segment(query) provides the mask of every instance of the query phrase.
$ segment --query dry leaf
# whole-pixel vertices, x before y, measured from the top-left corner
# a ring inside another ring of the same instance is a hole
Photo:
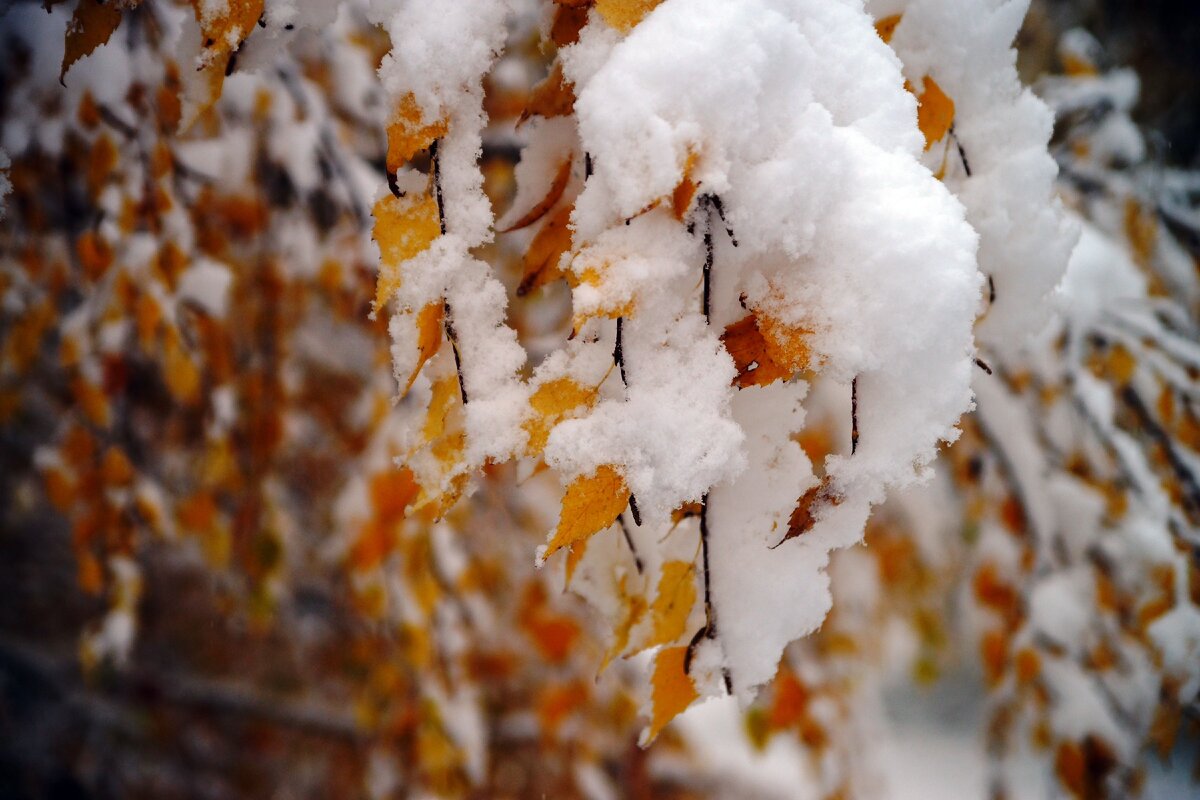
[[[799,500],[789,520],[789,529],[779,544],[808,532],[814,525],[819,514],[825,507],[838,505],[842,498],[832,487],[830,481],[826,478],[803,494]]]
[[[571,250],[572,234],[569,225],[573,203],[560,208],[556,213],[547,219],[532,241],[524,257],[524,273],[517,291],[518,296],[522,296],[563,276],[558,264],[563,254]]]
[[[550,39],[558,47],[564,47],[578,41],[580,31],[588,22],[588,8],[593,0],[575,0],[571,2],[557,2],[558,6],[550,29]]]
[[[607,23],[623,33],[627,33],[634,27],[657,6],[663,1],[661,0],[596,0],[595,7]]]
[[[401,285],[402,279],[400,265],[426,249],[440,234],[436,200],[429,195],[395,197],[389,194],[381,198],[373,208],[374,222],[373,237],[379,245],[381,257],[374,304],[375,311],[382,310]]]
[[[506,233],[524,228],[540,219],[552,208],[562,195],[570,179],[572,160],[569,156],[559,167],[546,195],[516,222],[499,232]]]
[[[630,491],[621,475],[612,465],[602,465],[591,475],[578,477],[568,485],[563,498],[560,520],[554,535],[539,558],[543,561],[559,549],[586,539],[611,525],[629,503]]]
[[[64,54],[60,74],[60,83],[73,64],[107,42],[121,21],[121,13],[114,2],[103,3],[96,0],[80,0],[78,5],[66,30]]]
[[[647,745],[654,740],[661,731],[672,719],[685,710],[699,695],[690,676],[684,670],[687,647],[680,646],[661,649],[658,653],[651,681],[652,689],[651,701],[652,711],[651,723],[642,744]]]

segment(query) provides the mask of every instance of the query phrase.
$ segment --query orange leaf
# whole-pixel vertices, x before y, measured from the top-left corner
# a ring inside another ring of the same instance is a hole
[[[789,528],[781,542],[795,538],[809,531],[815,523],[820,510],[831,505],[838,505],[841,501],[841,497],[832,488],[827,477],[822,482],[806,491],[799,500],[789,520]]]
[[[516,294],[521,296],[563,276],[558,264],[562,255],[570,250],[572,243],[572,236],[569,224],[574,204],[569,204],[561,208],[545,222],[532,241],[524,257],[524,273]]]
[[[651,701],[652,709],[651,723],[643,744],[649,744],[673,718],[685,710],[699,696],[692,680],[684,669],[687,647],[682,646],[661,649],[655,660],[655,668],[651,679],[652,691]]]
[[[540,557],[543,561],[558,550],[586,539],[611,525],[628,504],[630,492],[621,474],[611,465],[602,465],[591,475],[578,477],[568,485],[562,501],[562,511],[556,532]]]
[[[765,386],[777,380],[788,378],[791,373],[773,360],[768,350],[767,343],[760,329],[756,315],[752,313],[742,319],[727,326],[720,339],[733,359],[737,372],[733,384],[739,388],[745,388],[751,386]]]
[[[499,232],[505,233],[521,229],[537,221],[550,210],[562,195],[569,181],[572,160],[569,156],[559,167],[546,195],[516,222]]]
[[[551,27],[550,34],[551,41],[558,47],[564,47],[578,41],[580,31],[588,22],[588,10],[591,0],[584,0],[584,2],[570,3],[559,2]]]
[[[573,84],[565,80],[561,63],[556,61],[549,74],[533,88],[518,124],[535,115],[545,118],[551,118],[568,115],[573,112],[575,98]]]
[[[396,197],[389,194],[381,198],[373,208],[374,224],[373,237],[379,245],[381,258],[374,305],[376,311],[383,309],[402,283],[400,265],[428,248],[441,233],[436,200],[430,195]]]
[[[684,561],[675,560],[664,563],[658,585],[656,596],[651,607],[653,630],[645,646],[647,647],[674,642],[684,633],[688,618],[696,599],[695,575],[693,564]]]
[[[623,33],[627,33],[634,27],[663,0],[596,0],[595,7],[607,23]]]
[[[677,221],[681,221],[689,209],[699,186],[692,176],[697,160],[695,153],[689,152],[686,160],[682,179],[672,192],[672,210]]]
[[[889,44],[894,34],[895,29],[901,20],[902,14],[895,14],[877,20],[875,24],[875,29],[882,40]]]
[[[446,135],[448,131],[448,121],[444,118],[425,124],[423,112],[411,91],[402,98],[394,116],[387,126],[388,147],[386,157],[386,170],[393,175],[418,152],[427,148],[436,140]]]
[[[102,3],[97,0],[80,0],[68,25],[66,31],[64,54],[60,74],[60,83],[73,64],[107,42],[121,21],[121,14],[115,2]]]
[[[935,142],[941,140],[949,130],[954,122],[955,108],[953,100],[943,92],[938,84],[929,75],[924,80],[924,92],[918,96],[918,126],[926,140],[925,150],[929,150]]]

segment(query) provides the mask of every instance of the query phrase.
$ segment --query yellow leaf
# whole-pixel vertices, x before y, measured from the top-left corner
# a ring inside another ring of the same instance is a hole
[[[559,167],[546,195],[516,222],[499,232],[506,233],[520,229],[534,223],[547,213],[561,197],[569,181],[572,160],[569,156]]]
[[[889,44],[894,34],[895,29],[901,20],[902,14],[895,14],[877,20],[875,24],[875,29],[882,40]]]
[[[432,385],[432,395],[428,408],[426,422],[423,429],[423,435],[426,442],[434,442],[442,437],[446,429],[446,420],[455,399],[459,397],[459,388],[456,374],[450,374],[437,379]]]
[[[663,0],[597,0],[595,8],[609,25],[626,34],[634,27]]]
[[[60,74],[60,83],[73,64],[107,42],[120,23],[121,13],[114,2],[103,3],[96,0],[80,0],[66,31],[64,54]]]
[[[684,633],[688,617],[696,599],[696,591],[693,565],[685,561],[674,560],[664,563],[658,585],[656,596],[651,607],[653,630],[649,639],[644,645],[647,647],[674,642]]]
[[[201,30],[202,46],[200,61],[200,70],[205,80],[205,96],[198,99],[191,119],[212,106],[220,96],[225,75],[231,68],[231,60],[247,37],[254,31],[257,21],[263,16],[264,0],[227,0],[221,13],[213,13],[209,5],[201,0],[191,0]]]
[[[632,630],[641,620],[648,608],[645,600],[640,593],[628,594],[626,590],[627,577],[622,575],[618,588],[618,592],[625,605],[625,614],[621,621],[614,629],[614,640],[605,656],[600,668],[602,672],[612,660],[626,650]]]
[[[569,586],[575,571],[587,550],[587,545],[589,540],[585,539],[574,544],[569,548],[567,556],[566,565],[565,585]]]
[[[436,140],[446,135],[448,131],[448,121],[444,118],[428,123],[424,122],[424,114],[411,91],[402,98],[394,116],[387,126],[388,148],[386,158],[386,170],[393,175],[418,152],[427,148]]]
[[[926,76],[924,80],[924,90],[918,97],[918,126],[926,140],[925,150],[929,150],[935,142],[941,140],[949,130],[954,122],[955,108],[953,100],[942,91],[940,87],[932,77]],[[912,92],[912,87],[906,83],[907,88]]]
[[[524,273],[516,294],[520,296],[563,276],[558,264],[563,254],[570,250],[572,245],[572,236],[569,224],[574,204],[569,204],[561,208],[545,222],[532,241],[524,258]]]
[[[684,669],[687,647],[682,646],[661,649],[655,660],[655,668],[651,679],[652,691],[651,701],[652,709],[651,723],[644,744],[652,742],[666,725],[675,717],[686,709],[699,696],[692,680],[686,673]]]
[[[418,359],[400,396],[405,396],[411,387],[424,364],[438,352],[442,339],[442,325],[444,313],[444,303],[440,301],[434,301],[426,305],[417,316],[418,344]]]
[[[374,307],[377,311],[383,308],[402,284],[400,265],[426,249],[441,234],[436,201],[431,195],[395,197],[389,194],[380,199],[373,208],[374,224],[373,237],[379,245],[381,257]]]
[[[549,118],[570,115],[573,111],[575,99],[573,84],[565,80],[561,63],[556,61],[550,73],[537,85],[532,90],[518,124],[533,115]]]
[[[578,477],[568,485],[562,503],[562,511],[556,531],[541,557],[543,560],[558,550],[586,539],[611,525],[628,504],[630,492],[621,474],[611,465],[602,465],[591,475]]]
[[[525,422],[524,427],[529,436],[527,451],[531,456],[541,453],[545,446],[550,430],[570,412],[582,406],[590,406],[595,402],[598,391],[596,387],[585,387],[568,377],[562,377],[543,384],[531,395],[530,403],[535,413],[534,417]]]

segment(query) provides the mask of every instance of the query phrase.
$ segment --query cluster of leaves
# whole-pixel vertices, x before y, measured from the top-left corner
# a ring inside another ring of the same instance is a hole
[[[591,599],[616,598],[596,620],[529,556],[547,528],[558,490],[543,458],[556,425],[586,415],[626,374],[621,336],[647,303],[612,286],[569,222],[592,165],[588,152],[558,148],[532,188],[517,185],[507,134],[484,135],[480,182],[494,206],[516,203],[498,239],[464,233],[455,208],[472,200],[442,168],[448,142],[473,123],[460,108],[424,109],[417,95],[345,97],[345,61],[372,77],[394,43],[353,8],[326,31],[293,30],[283,4],[228,1],[224,11],[80,0],[66,26],[61,87],[32,72],[34,37],[6,29],[0,121],[20,119],[24,100],[60,131],[61,146],[33,141],[14,155],[0,248],[5,535],[31,537],[51,505],[67,520],[77,588],[93,599],[81,657],[90,681],[151,716],[120,720],[137,743],[84,755],[121,765],[109,779],[119,792],[188,796],[188,754],[158,753],[153,731],[204,724],[235,742],[202,769],[254,752],[271,757],[220,778],[225,793],[257,796],[266,785],[324,797],[358,784],[377,797],[425,790],[444,796],[581,796],[597,786],[629,796],[690,796],[727,790],[667,723],[701,696],[729,689],[728,671],[708,687],[692,671],[719,633],[709,588],[708,496],[678,506],[657,543],[618,463],[567,477],[557,525],[537,560],[566,550],[565,578]],[[873,786],[863,756],[891,652],[879,631],[898,622],[916,642],[915,677],[934,680],[959,638],[946,602],[965,586],[975,607],[962,638],[975,641],[994,707],[988,736],[998,765],[1026,738],[1078,798],[1136,791],[1144,747],[1170,752],[1198,689],[1183,627],[1200,604],[1197,381],[1194,203],[1166,199],[1142,178],[1150,168],[1098,158],[1090,144],[1109,107],[1100,101],[1063,123],[1058,154],[1071,206],[1128,249],[1150,288],[1136,311],[1065,319],[1034,355],[983,354],[978,411],[945,457],[945,496],[895,500],[875,512],[862,549],[834,556],[834,609],[819,632],[793,645],[744,721],[753,748],[786,739],[810,759],[821,796],[859,796]],[[490,400],[480,332],[458,324],[497,299],[476,276],[431,286],[413,263],[448,246],[486,261],[516,299],[505,321],[532,353],[557,335],[604,353],[523,373],[522,440],[503,454],[472,448],[467,407]],[[576,97],[556,53],[592,24],[629,34],[658,3],[648,0],[555,0],[542,27],[519,27],[504,58],[546,72],[536,86],[506,84],[496,68],[471,95],[499,132],[573,116]],[[717,332],[739,390],[782,384],[818,373],[804,324],[752,305]],[[682,228],[699,245],[692,313],[708,318],[714,252],[738,245],[719,196],[706,192],[690,154],[674,188],[624,224]],[[970,177],[969,155],[955,133],[956,103],[929,74],[912,91],[931,174],[949,181]],[[848,409],[810,419],[792,437],[815,467],[858,446],[856,385]],[[73,80],[100,46],[128,51],[156,69],[138,74],[120,98],[101,100]],[[842,496],[825,474],[797,498],[776,544],[803,536]],[[238,75],[238,54],[260,37],[289,42],[261,73]],[[953,507],[964,541],[939,540],[921,504]],[[634,658],[649,651],[649,731],[636,746],[643,687]],[[165,31],[194,25],[200,50],[183,61]],[[581,566],[586,557],[621,566],[601,593]],[[1065,598],[1086,616],[1064,624],[1036,609]],[[320,767],[298,776],[281,752],[299,744]],[[1101,80],[1093,64],[1066,59],[1070,81]],[[1154,547],[1136,547],[1147,520],[1169,535]],[[360,175],[390,186],[368,209]],[[889,14],[876,23],[887,42],[902,18]],[[1101,712],[1080,717],[1079,686]],[[36,622],[6,629],[36,642]],[[212,635],[202,630],[216,616],[235,620]],[[214,147],[242,169],[204,158]],[[149,684],[159,701],[128,698]],[[113,724],[85,710],[85,726]],[[1097,409],[1097,385],[1112,403]]]

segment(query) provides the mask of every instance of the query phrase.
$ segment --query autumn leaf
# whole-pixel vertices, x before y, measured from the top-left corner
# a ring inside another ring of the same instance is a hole
[[[727,326],[721,337],[721,341],[733,360],[737,373],[733,384],[739,388],[746,388],[750,386],[764,386],[779,380],[789,378],[791,373],[772,358],[755,314],[751,313],[742,319]]]
[[[681,181],[675,188],[672,193],[671,203],[674,217],[678,221],[682,221],[690,207],[700,184],[694,180],[693,175],[697,160],[695,153],[689,151],[685,164]]]
[[[645,746],[652,742],[666,725],[679,714],[683,712],[699,695],[691,678],[684,669],[687,647],[680,646],[661,649],[657,654],[651,682],[652,689],[651,700],[652,713],[650,726],[641,743]]]
[[[597,387],[583,387],[570,377],[562,377],[542,384],[531,396],[529,401],[536,415],[525,422],[524,427],[529,436],[527,451],[530,455],[540,454],[545,447],[550,430],[569,413],[581,407],[594,405],[598,391]]]
[[[386,130],[388,146],[386,157],[386,168],[388,173],[393,175],[419,152],[429,147],[448,132],[448,121],[444,118],[430,122],[425,122],[422,110],[411,92],[402,98]]]
[[[73,64],[107,42],[121,21],[121,12],[116,3],[111,1],[105,3],[98,0],[80,0],[66,29],[65,46],[60,75],[60,83]]]
[[[627,582],[628,576],[623,575],[618,585],[618,595],[622,602],[625,612],[613,631],[614,636],[613,641],[606,654],[600,668],[602,672],[612,660],[625,651],[628,646],[631,633],[641,620],[648,609],[645,598],[639,593],[627,593]]]
[[[782,540],[774,546],[778,546],[784,542],[797,537],[811,530],[823,509],[840,504],[842,497],[833,487],[827,477],[817,485],[806,491],[799,499],[790,517],[788,530]]]
[[[407,395],[424,364],[438,352],[442,339],[442,326],[444,315],[444,303],[440,301],[434,301],[429,303],[418,313],[416,322],[418,334],[418,359],[403,389],[400,393],[401,398]]]
[[[569,225],[574,206],[569,203],[547,219],[530,244],[524,258],[524,273],[517,291],[518,296],[522,296],[563,276],[558,264],[562,256],[572,248],[572,234]]]
[[[574,2],[564,2],[556,0],[557,7],[551,27],[550,34],[551,41],[558,47],[564,47],[578,41],[580,32],[587,23],[588,19],[588,8],[593,0],[574,0]]]
[[[902,14],[895,14],[877,20],[875,24],[875,29],[882,40],[886,43],[890,43],[896,28],[902,18]]]
[[[264,0],[227,0],[220,13],[216,13],[202,0],[192,0],[195,15],[201,29],[202,49],[199,60],[199,70],[203,78],[204,93],[203,97],[194,97],[191,112],[182,123],[186,126],[214,104],[221,95],[224,79],[231,68],[231,60],[249,35],[254,31],[256,23],[263,16]]]
[[[934,143],[942,139],[950,129],[954,122],[955,108],[953,100],[943,92],[941,88],[931,76],[925,76],[924,81],[924,91],[918,96],[918,126],[926,140],[925,148],[927,152]],[[915,94],[911,85],[906,82],[906,88]]]
[[[586,539],[613,524],[619,515],[628,506],[630,491],[621,475],[612,465],[600,465],[592,475],[580,476],[569,484],[563,498],[560,520],[555,533],[539,558],[541,562],[560,549]]]
[[[441,234],[436,201],[431,195],[397,197],[389,194],[382,197],[373,208],[374,224],[373,237],[379,246],[381,255],[374,307],[376,311],[383,308],[400,287],[402,280],[400,265],[426,249]]]
[[[532,89],[526,106],[518,122],[518,126],[531,116],[536,115],[546,118],[551,118],[569,115],[574,110],[575,97],[573,84],[565,80],[561,63],[556,61],[549,74]]]
[[[546,195],[516,222],[499,232],[505,233],[521,229],[541,219],[554,205],[560,198],[569,182],[572,160],[569,156],[559,167]]]
[[[666,644],[676,641],[684,632],[689,615],[696,600],[695,571],[691,563],[672,559],[663,564],[656,596],[650,609],[653,629],[644,647]]]
[[[623,33],[627,33],[662,2],[662,0],[596,0],[595,7],[602,17],[609,25]]]

